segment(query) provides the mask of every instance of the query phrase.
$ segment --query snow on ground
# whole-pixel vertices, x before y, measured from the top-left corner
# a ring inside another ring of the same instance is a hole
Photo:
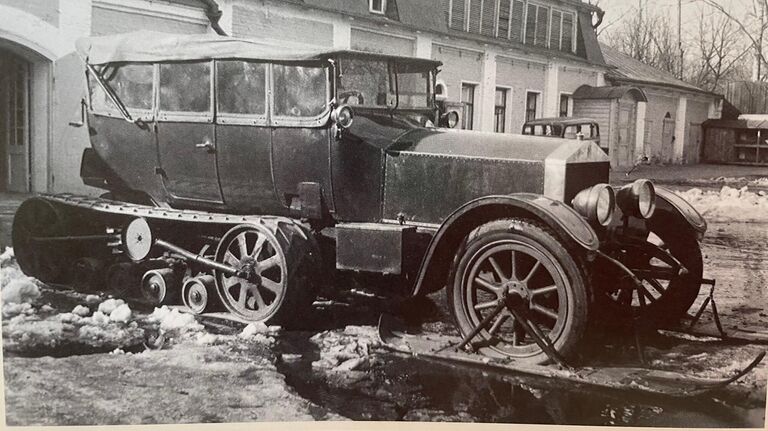
[[[723,186],[720,191],[706,191],[696,188],[681,192],[681,196],[690,202],[707,220],[751,222],[768,222],[768,193],[763,191],[753,192],[746,186],[739,189]]]

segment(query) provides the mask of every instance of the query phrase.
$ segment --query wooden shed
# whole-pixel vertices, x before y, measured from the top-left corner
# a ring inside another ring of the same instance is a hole
[[[768,166],[768,117],[761,119],[714,120],[708,120],[703,123],[704,137],[702,161],[712,163],[720,163]]]
[[[633,166],[635,158],[635,138],[638,110],[638,102],[647,102],[647,98],[643,91],[636,87],[626,86],[614,86],[594,87],[587,85],[582,85],[574,92],[573,97],[574,102],[573,113],[574,117],[587,117],[596,120],[600,127],[601,145],[608,153],[613,167],[624,168]]]

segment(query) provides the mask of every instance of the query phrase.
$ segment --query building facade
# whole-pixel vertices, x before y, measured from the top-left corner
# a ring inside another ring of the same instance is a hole
[[[463,127],[488,132],[519,133],[526,118],[572,115],[574,91],[582,85],[601,86],[609,69],[602,55],[592,24],[602,12],[598,8],[578,0],[215,0],[222,13],[218,25],[231,36],[287,40],[320,47],[363,50],[436,59],[444,63],[438,80],[440,98],[461,109]],[[82,185],[79,176],[80,157],[88,142],[87,129],[76,126],[81,120],[80,100],[85,96],[83,64],[74,52],[74,43],[80,37],[148,29],[173,33],[212,33],[208,17],[211,0],[0,0],[0,178],[0,190],[14,191],[99,193]]]

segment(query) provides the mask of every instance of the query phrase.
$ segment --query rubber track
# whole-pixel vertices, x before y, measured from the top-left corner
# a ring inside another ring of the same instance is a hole
[[[287,217],[252,215],[237,215],[191,210],[184,210],[147,206],[66,193],[60,194],[41,194],[40,197],[53,202],[73,207],[96,211],[102,213],[123,215],[131,217],[143,217],[148,219],[217,224],[247,224],[284,223],[298,225],[296,221]]]

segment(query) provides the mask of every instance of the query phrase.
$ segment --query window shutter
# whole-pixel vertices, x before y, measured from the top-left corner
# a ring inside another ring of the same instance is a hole
[[[509,38],[509,29],[510,11],[511,13],[510,6],[511,8],[510,0],[501,0],[499,5],[498,26],[497,37],[502,38]]]
[[[454,29],[461,30],[466,30],[465,23],[465,0],[451,0],[450,11],[451,9],[451,18],[450,27]]]
[[[510,39],[516,42],[522,42],[522,38],[523,22],[525,7],[525,2],[520,0],[514,0],[512,3],[511,24],[510,33]]]
[[[469,32],[479,34],[480,30],[482,15],[482,6],[483,0],[470,0],[469,13]]]
[[[563,15],[562,33],[562,41],[561,50],[568,52],[574,52],[573,42],[574,14],[567,14],[569,13]]]
[[[482,26],[481,31],[483,35],[494,37],[495,36],[496,16],[496,6],[499,0],[484,0],[482,4]]]
[[[549,32],[548,30],[549,26],[549,8],[538,6],[538,12],[536,22],[536,26],[535,45],[545,47],[547,46],[547,40]]]
[[[527,11],[525,33],[525,43],[528,44],[533,45],[535,40],[536,26],[536,19],[537,7],[534,5],[528,5]]]
[[[554,10],[552,12],[551,26],[550,39],[549,45],[551,49],[560,49],[561,28],[561,24],[562,12]]]

